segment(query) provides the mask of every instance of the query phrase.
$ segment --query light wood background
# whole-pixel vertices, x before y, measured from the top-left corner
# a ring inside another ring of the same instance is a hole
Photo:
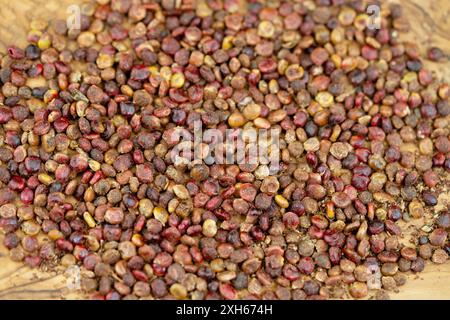
[[[61,268],[50,272],[41,270],[31,269],[22,264],[13,262],[9,259],[7,249],[0,245],[0,299],[79,299],[86,296],[79,290],[69,289],[67,276]],[[450,0],[392,0],[401,3],[405,13],[409,19],[412,31],[402,38],[419,43],[423,56],[429,46],[440,46],[449,56],[450,52]],[[83,0],[21,0],[17,1],[5,0],[0,0],[0,52],[4,52],[6,45],[11,44],[22,46],[26,44],[26,37],[30,21],[35,18],[48,20],[55,17],[66,18],[66,10],[69,5],[83,2]],[[440,266],[428,264],[424,272],[417,275],[408,275],[409,280],[405,285],[399,288],[399,292],[390,294],[392,299],[450,299],[450,262]],[[436,71],[436,76],[450,82],[450,62],[448,61],[438,64],[427,61],[425,66]],[[448,194],[440,197],[440,206],[448,205],[450,198]],[[0,243],[3,241],[0,234]]]

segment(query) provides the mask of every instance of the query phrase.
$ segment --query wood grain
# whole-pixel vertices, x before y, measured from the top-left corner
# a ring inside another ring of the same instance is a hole
[[[0,245],[0,299],[83,299],[85,295],[68,282],[68,276],[61,267],[50,272],[42,270],[31,269],[22,264],[11,261],[8,256],[8,251]],[[412,32],[407,35],[401,35],[402,39],[418,43],[424,57],[428,47],[437,46],[444,50],[446,54],[450,54],[450,0],[391,0],[401,4],[406,15],[409,19]],[[66,10],[69,5],[85,2],[84,0],[22,0],[16,1],[0,0],[0,52],[3,52],[8,44],[14,44],[22,47],[26,45],[26,36],[28,32],[30,21],[37,18],[47,20],[57,17],[63,19],[67,16]],[[408,274],[409,281],[395,293],[391,293],[391,299],[450,299],[450,262],[443,265],[435,265],[428,263],[424,272],[416,275]],[[439,64],[425,60],[425,67],[435,71],[437,77],[450,82],[450,64],[448,60]],[[440,205],[448,205],[449,195],[440,198]],[[0,234],[0,244],[4,238]]]
[[[0,51],[4,52],[6,46],[12,44],[23,47],[27,44],[26,38],[30,28],[30,22],[34,19],[49,21],[54,18],[63,19],[67,19],[67,8],[73,4],[80,4],[87,1],[81,0],[22,0],[16,1],[4,0],[0,0]]]

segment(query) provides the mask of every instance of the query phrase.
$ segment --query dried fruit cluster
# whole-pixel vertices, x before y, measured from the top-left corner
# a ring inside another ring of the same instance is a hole
[[[34,21],[25,50],[12,46],[0,60],[0,225],[12,259],[37,267],[58,261],[64,266],[83,265],[83,289],[100,299],[170,298],[185,299],[304,299],[343,298],[348,291],[354,298],[365,298],[371,289],[391,290],[405,282],[404,271],[422,272],[427,258],[442,264],[448,259],[450,215],[447,209],[437,213],[434,223],[419,230],[412,243],[403,244],[401,222],[428,217],[429,209],[437,204],[437,193],[447,188],[450,168],[450,128],[449,85],[436,82],[430,72],[423,68],[417,44],[398,42],[398,32],[408,29],[399,6],[382,4],[381,29],[368,29],[369,17],[362,1],[324,0],[311,1],[163,0],[96,0],[97,4],[84,5],[80,30],[67,29],[65,21],[56,20],[49,26],[43,21]],[[277,128],[280,132],[281,172],[270,176],[267,165],[174,164],[169,155],[176,142],[170,137],[177,126],[191,133],[196,119],[208,128]],[[439,55],[436,48],[429,55]]]

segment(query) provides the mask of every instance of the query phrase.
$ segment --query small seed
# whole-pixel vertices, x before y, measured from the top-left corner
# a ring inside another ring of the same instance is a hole
[[[183,199],[189,199],[189,192],[185,186],[181,185],[176,185],[173,187],[173,191],[178,198]]]
[[[261,21],[258,27],[258,35],[265,38],[273,38],[275,33],[275,28],[271,22],[269,21]]]
[[[96,226],[96,222],[95,221],[89,212],[84,212],[83,217],[85,221],[88,225],[90,228],[94,228]]]
[[[243,126],[245,124],[245,120],[244,116],[240,113],[232,113],[228,119],[228,124],[232,127],[234,128]]]
[[[319,92],[316,97],[316,100],[322,107],[327,108],[331,107],[334,102],[334,99],[332,95],[328,92]]]
[[[180,300],[188,298],[187,297],[187,291],[185,287],[180,284],[176,283],[170,287],[170,292],[175,298]]]
[[[46,185],[50,185],[53,181],[53,178],[47,174],[43,173],[42,173],[38,175],[38,178],[40,182]]]
[[[215,221],[211,219],[206,219],[203,224],[202,230],[204,235],[211,238],[215,236],[217,232],[217,226]]]
[[[275,197],[275,201],[280,207],[284,208],[288,208],[289,206],[289,202],[281,195],[276,195]]]
[[[181,88],[183,87],[185,82],[185,78],[183,74],[177,72],[172,75],[170,82],[171,87],[176,88]]]

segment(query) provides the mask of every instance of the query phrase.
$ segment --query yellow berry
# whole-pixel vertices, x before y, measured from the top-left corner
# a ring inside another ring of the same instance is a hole
[[[45,185],[49,185],[53,182],[53,178],[47,174],[46,173],[42,173],[38,175],[38,180]]]
[[[51,45],[51,41],[49,37],[44,35],[38,41],[38,45],[39,49],[44,50],[49,49]]]
[[[170,81],[170,86],[173,88],[181,88],[184,86],[185,82],[185,78],[183,73],[177,72],[173,74]]]
[[[90,228],[94,228],[96,225],[96,223],[94,219],[89,212],[85,211],[87,212],[84,212],[83,217],[85,221],[88,225]]]
[[[230,126],[234,128],[243,126],[245,123],[245,119],[243,115],[240,113],[236,112],[232,114],[231,114],[228,119],[228,123]]]
[[[286,198],[285,198],[281,195],[276,195],[275,197],[275,201],[279,206],[283,208],[287,208],[289,207],[289,203]]]
[[[261,21],[258,27],[258,35],[264,38],[271,38],[274,36],[275,32],[275,28],[273,24],[269,21],[268,21],[264,20],[266,21]]]
[[[217,226],[215,221],[211,219],[206,219],[203,224],[202,231],[204,236],[205,235],[207,237],[213,237],[216,235],[217,231]]]
[[[319,92],[316,96],[316,101],[323,107],[327,108],[331,106],[334,102],[334,99],[332,95],[328,92],[324,92]]]

